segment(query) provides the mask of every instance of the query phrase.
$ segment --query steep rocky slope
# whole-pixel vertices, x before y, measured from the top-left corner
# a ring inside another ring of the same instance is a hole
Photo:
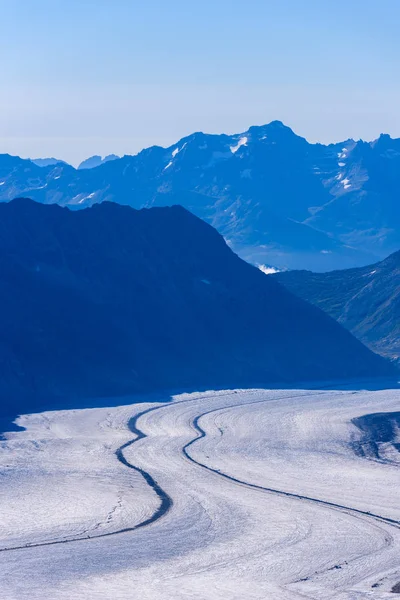
[[[214,229],[179,206],[139,210],[107,202],[79,212],[19,199],[7,204],[0,204],[0,290],[2,298],[0,360],[0,384],[4,410],[42,402],[44,398],[65,398],[145,392],[171,388],[197,389],[215,387],[233,387],[305,380],[315,380],[389,374],[391,370],[387,363],[372,353],[348,332],[320,310],[289,293],[275,280],[238,258]]]
[[[397,251],[381,262],[368,267],[323,273],[314,273],[306,271],[294,271],[272,275],[281,283],[298,296],[316,305],[334,318],[374,351],[399,361],[400,353],[400,251]]]

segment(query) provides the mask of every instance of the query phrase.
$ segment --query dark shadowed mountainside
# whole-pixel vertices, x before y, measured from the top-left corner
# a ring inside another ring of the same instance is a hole
[[[114,395],[174,388],[235,387],[269,383],[358,377],[389,374],[392,368],[381,358],[375,355],[323,312],[291,294],[275,280],[237,257],[213,228],[179,206],[137,210],[112,203],[104,203],[82,211],[43,205],[24,198],[0,205],[0,284],[2,303],[1,315],[0,375],[3,411],[20,410],[45,397],[64,398]]]
[[[400,357],[400,251],[397,251],[384,260],[371,266],[327,273],[314,273],[307,271],[294,271],[276,274],[272,276],[298,296],[316,305],[334,318],[374,351],[398,361]]]

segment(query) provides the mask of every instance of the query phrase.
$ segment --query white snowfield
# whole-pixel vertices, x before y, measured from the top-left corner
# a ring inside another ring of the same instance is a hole
[[[148,600],[205,599],[288,600],[321,599],[354,600],[396,598],[391,590],[400,580],[400,455],[396,448],[396,439],[378,444],[378,455],[361,455],[359,443],[364,434],[351,420],[368,414],[400,412],[400,390],[360,391],[290,390],[240,390],[181,395],[164,404],[137,404],[114,408],[48,412],[22,416],[17,420],[26,430],[7,434],[0,447],[0,596],[2,600],[38,600],[135,599]]]

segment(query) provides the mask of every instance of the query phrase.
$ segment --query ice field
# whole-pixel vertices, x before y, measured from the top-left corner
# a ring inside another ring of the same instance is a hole
[[[239,390],[180,395],[167,404],[135,404],[121,407],[47,412],[21,416],[16,423],[26,429],[6,434],[0,445],[0,595],[3,600],[139,599],[144,600],[194,599],[198,600],[241,599],[268,600],[321,599],[354,600],[396,598],[391,590],[400,582],[400,389],[378,391],[314,390]]]

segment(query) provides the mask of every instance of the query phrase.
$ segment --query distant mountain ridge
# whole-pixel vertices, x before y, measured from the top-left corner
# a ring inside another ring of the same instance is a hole
[[[272,275],[293,293],[319,307],[348,329],[359,339],[374,351],[399,362],[400,365],[400,250],[380,262],[366,267],[326,273],[314,273],[306,271],[294,271]]]
[[[338,144],[311,144],[280,122],[275,121],[267,125],[250,127],[245,133],[230,135],[211,135],[198,132],[188,136],[168,148],[153,146],[134,156],[124,156],[92,168],[76,170],[68,165],[52,165],[38,169],[30,162],[6,155],[0,155],[0,200],[6,201],[24,194],[46,204],[57,203],[74,209],[81,208],[106,200],[129,205],[135,208],[181,204],[216,228],[242,257],[256,264],[270,264],[279,268],[306,268],[319,271],[369,264],[400,248],[400,141],[384,135],[373,142],[347,140]]]
[[[104,157],[97,155],[92,156],[84,160],[79,164],[77,168],[78,170],[95,168],[110,161],[120,158],[120,157],[114,154],[111,154]],[[62,164],[71,166],[67,162],[59,159],[53,158],[36,158],[34,159],[28,159],[36,165],[40,167],[48,167],[57,165]]]
[[[79,164],[78,170],[95,168],[108,162],[120,158],[119,156],[113,154],[109,154],[103,158],[99,155],[95,155],[86,159]]]
[[[113,203],[104,203],[82,211],[71,211],[56,205],[45,206],[23,198],[0,204],[0,289],[2,297],[0,355],[0,385],[3,413],[34,409],[48,398],[86,398],[90,396],[111,396],[176,388],[191,390],[218,387],[237,387],[306,380],[327,380],[392,374],[391,366],[360,343],[348,332],[320,310],[289,293],[271,276],[244,262],[231,251],[216,230],[179,206],[136,210]]]
[[[34,164],[40,167],[43,167],[54,166],[58,164],[68,164],[64,161],[59,159],[53,158],[37,158],[35,159],[30,159]]]

